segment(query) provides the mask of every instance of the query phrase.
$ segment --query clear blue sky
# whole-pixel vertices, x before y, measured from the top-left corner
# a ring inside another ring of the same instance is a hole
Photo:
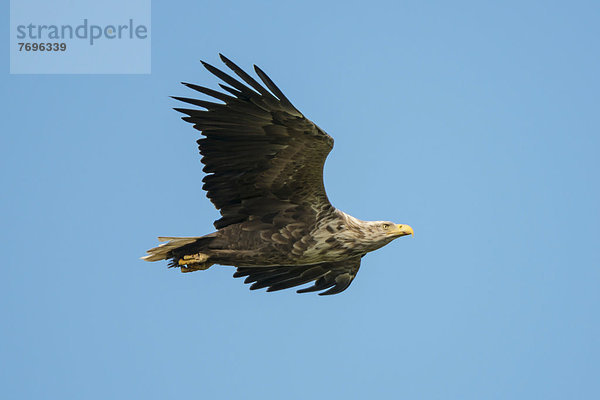
[[[335,398],[472,399],[600,399],[599,137],[600,5],[595,1],[433,2],[260,2],[154,1],[152,12],[152,73],[148,75],[8,75],[8,38],[0,46],[5,58],[1,76],[0,239],[3,260],[0,281],[0,388],[6,399]],[[361,219],[389,219],[414,226],[415,233],[365,257],[357,278],[346,293],[331,297],[250,291],[226,266],[188,275],[137,259],[163,235],[196,235],[210,232],[217,213],[201,190],[202,168],[195,144],[197,132],[178,118],[169,95],[190,95],[180,80],[215,86],[216,80],[200,67],[199,59],[217,64],[220,51],[247,69],[255,62],[268,72],[298,108],[335,138],[336,145],[325,167],[326,188],[335,206]]]

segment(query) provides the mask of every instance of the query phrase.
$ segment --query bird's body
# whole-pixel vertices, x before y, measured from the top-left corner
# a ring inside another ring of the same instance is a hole
[[[224,102],[220,103],[176,97],[180,100],[206,109],[176,109],[188,115],[182,119],[191,123],[206,136],[198,141],[205,173],[204,185],[207,195],[221,212],[222,217],[215,222],[216,232],[201,237],[183,238],[159,238],[167,243],[150,250],[144,259],[151,261],[171,259],[171,266],[180,266],[184,272],[205,269],[214,264],[231,265],[239,268],[234,276],[247,276],[246,282],[253,282],[252,289],[267,287],[270,292],[315,281],[314,285],[298,292],[328,289],[324,294],[335,294],[347,288],[358,270],[362,256],[385,245],[397,237],[412,233],[412,228],[383,221],[361,221],[334,208],[328,200],[323,183],[323,164],[333,145],[333,139],[299,112],[267,76],[255,66],[256,72],[269,90],[266,89],[229,60],[221,56],[224,63],[238,75],[248,86],[208,64],[204,64],[207,69],[231,86],[220,86],[231,95],[190,84],[185,85]]]

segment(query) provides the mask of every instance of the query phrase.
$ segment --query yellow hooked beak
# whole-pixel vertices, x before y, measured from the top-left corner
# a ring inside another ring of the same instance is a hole
[[[396,226],[396,230],[392,233],[399,236],[414,235],[413,229],[409,225],[397,224]]]

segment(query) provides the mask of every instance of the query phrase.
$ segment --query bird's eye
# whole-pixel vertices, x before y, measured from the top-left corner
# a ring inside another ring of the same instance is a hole
[[[383,229],[388,229],[389,228],[389,224],[384,224],[382,225]]]

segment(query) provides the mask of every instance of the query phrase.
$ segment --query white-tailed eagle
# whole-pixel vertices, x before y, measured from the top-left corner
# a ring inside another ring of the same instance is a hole
[[[386,221],[362,221],[334,208],[328,200],[323,183],[323,165],[333,146],[333,139],[296,109],[269,77],[258,67],[253,67],[264,85],[258,82],[223,55],[220,60],[239,77],[239,80],[203,61],[204,67],[223,81],[223,92],[187,83],[183,85],[213,98],[219,102],[180,97],[173,98],[200,108],[175,108],[186,115],[183,119],[191,124],[205,136],[197,141],[204,166],[203,189],[222,216],[214,224],[216,232],[197,237],[158,237],[165,243],[147,251],[146,261],[170,260],[170,266],[180,267],[182,272],[204,270],[215,264],[236,266],[234,277],[246,277],[245,283],[252,283],[251,289],[266,288],[270,292],[313,282],[312,286],[301,289],[299,293],[317,291],[322,295],[336,294],[346,289],[357,274],[362,257],[399,237],[414,233],[410,226]]]

